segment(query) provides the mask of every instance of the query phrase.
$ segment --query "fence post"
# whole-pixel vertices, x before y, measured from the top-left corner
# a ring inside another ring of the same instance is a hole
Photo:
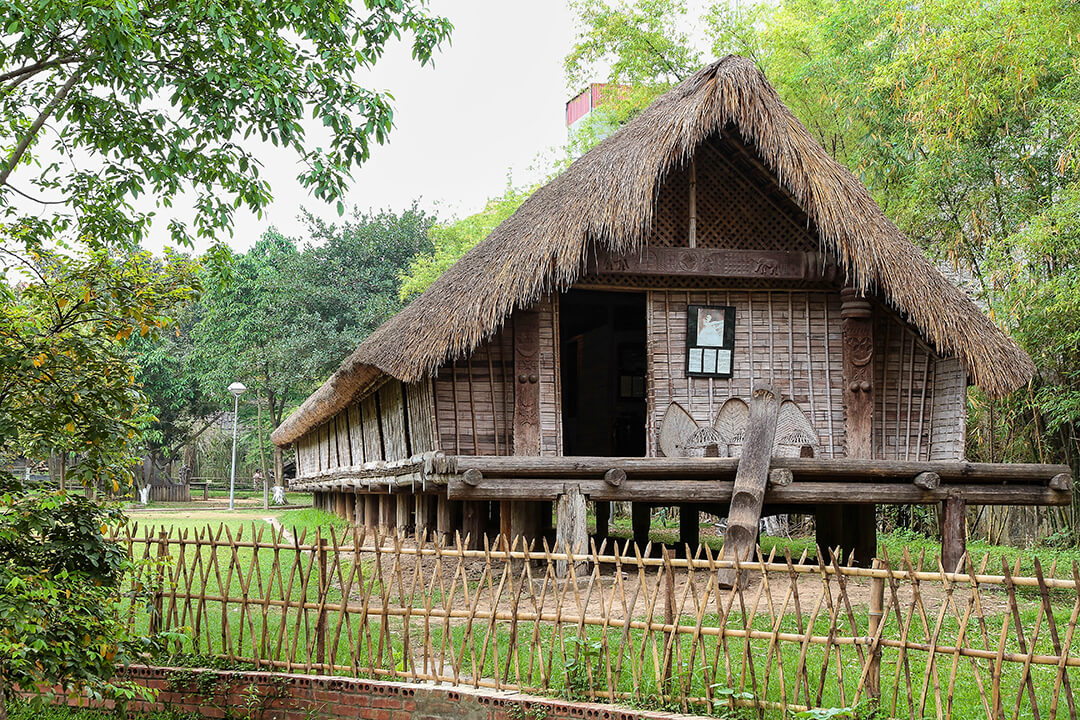
[[[664,571],[664,623],[668,626],[674,625],[674,615],[675,597],[674,578],[670,552],[666,545],[661,545]],[[673,631],[665,629],[664,636],[665,654],[661,687],[663,692],[670,694],[672,689],[669,684],[672,680],[672,658],[674,651],[672,644],[674,637]]]
[[[318,537],[318,560],[319,578],[318,601],[319,605],[316,626],[316,658],[321,670],[325,672],[326,654],[327,616],[325,605],[327,601],[328,587],[327,562],[327,538]]]
[[[156,562],[154,588],[152,600],[152,608],[149,626],[149,634],[152,638],[162,630],[164,605],[163,601],[164,589],[164,565],[167,554],[167,544],[168,532],[160,529],[158,536],[158,544]]]
[[[868,695],[876,700],[880,700],[880,674],[881,650],[880,642],[877,637],[880,625],[884,622],[883,612],[884,604],[884,592],[885,578],[876,576],[872,578],[870,591],[868,621],[868,633],[871,639],[870,657],[869,661],[870,665],[866,683]],[[872,569],[880,569],[882,565],[881,559],[873,558]]]

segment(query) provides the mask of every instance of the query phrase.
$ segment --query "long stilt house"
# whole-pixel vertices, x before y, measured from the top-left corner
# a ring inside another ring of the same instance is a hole
[[[816,515],[819,546],[840,549],[867,563],[875,551],[874,505],[889,503],[941,504],[946,564],[961,558],[966,504],[1068,504],[1072,494],[1068,467],[965,463],[965,394],[970,383],[997,397],[1025,383],[1035,370],[1029,357],[898,230],[849,170],[833,160],[784,104],[754,63],[733,55],[702,68],[543,187],[421,295],[372,334],[275,432],[273,442],[297,449],[298,486],[315,490],[316,504],[368,526],[467,536],[474,546],[498,534],[534,541],[552,534],[552,503],[558,501],[559,541],[582,542],[586,503],[595,503],[596,536],[606,537],[611,501],[631,502],[634,538],[647,539],[651,507],[679,506],[683,542],[696,543],[699,510],[729,517],[727,542],[744,555],[753,545],[760,515],[793,512]]]

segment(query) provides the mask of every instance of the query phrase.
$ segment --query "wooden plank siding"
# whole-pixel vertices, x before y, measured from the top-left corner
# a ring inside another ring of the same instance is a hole
[[[871,435],[872,457],[880,459],[911,460],[931,460],[931,411],[936,399],[935,366],[940,361],[936,354],[917,334],[913,329],[888,310],[879,306],[875,307],[874,350],[874,398],[873,427]]]
[[[844,424],[840,300],[839,292],[790,290],[786,291],[722,289],[718,290],[649,290],[647,303],[648,339],[648,455],[658,456],[657,435],[662,418],[670,403],[677,402],[702,426],[712,423],[724,402],[733,397],[749,400],[756,382],[768,382],[797,404],[817,431],[823,456],[840,458],[844,453]],[[735,306],[735,349],[733,355],[733,376],[729,379],[687,377],[685,370],[686,315],[688,304]]]
[[[448,364],[441,368],[434,382],[434,399],[439,448],[448,454],[473,455],[508,455],[513,453],[513,423],[515,380],[513,346],[513,317],[503,329],[481,345],[467,358]],[[561,404],[558,363],[557,301],[549,297],[539,302],[534,309],[539,313],[540,410],[541,454],[552,456],[562,454]]]

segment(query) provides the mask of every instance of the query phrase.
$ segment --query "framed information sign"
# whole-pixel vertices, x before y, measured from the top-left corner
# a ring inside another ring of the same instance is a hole
[[[730,378],[732,374],[734,339],[735,308],[730,306],[711,306],[689,305],[687,315],[686,373],[688,376],[722,378]]]

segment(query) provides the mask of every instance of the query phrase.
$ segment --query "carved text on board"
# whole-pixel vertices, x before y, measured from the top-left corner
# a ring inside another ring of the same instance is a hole
[[[702,275],[720,277],[740,277],[786,279],[805,279],[812,275],[811,260],[805,252],[694,248],[672,248],[648,246],[639,251],[618,255],[599,253],[596,258],[596,273],[621,273],[651,275]]]

